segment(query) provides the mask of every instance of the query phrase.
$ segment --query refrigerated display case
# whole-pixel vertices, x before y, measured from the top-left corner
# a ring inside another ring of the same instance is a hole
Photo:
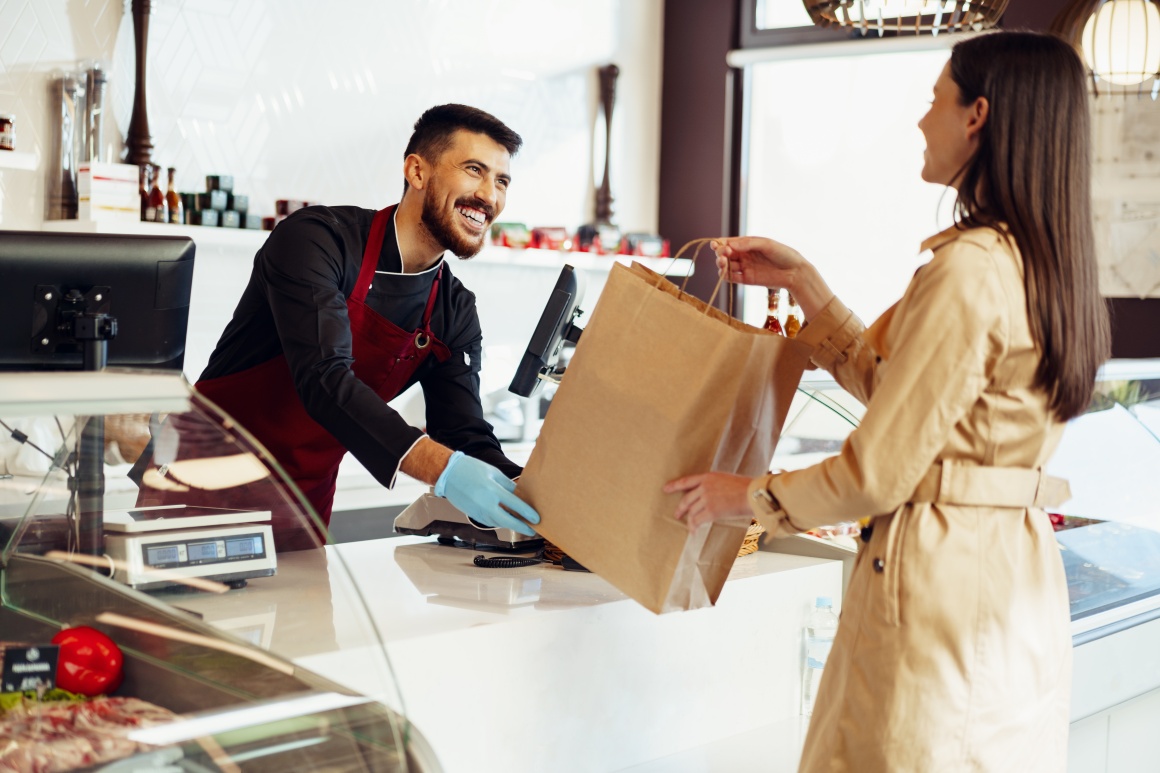
[[[381,636],[341,555],[330,548],[313,512],[273,459],[236,423],[191,389],[179,374],[104,371],[87,373],[8,373],[0,384],[0,643],[45,646],[62,630],[86,625],[109,636],[124,655],[123,681],[106,696],[92,699],[52,692],[52,703],[31,692],[1,700],[0,770],[439,771],[440,766],[420,732],[409,723]],[[356,650],[365,674],[364,689],[354,691],[295,663],[306,654],[341,658]],[[260,601],[275,578],[311,602],[299,620],[293,607],[267,608]],[[305,549],[288,551],[279,547],[290,532]]]

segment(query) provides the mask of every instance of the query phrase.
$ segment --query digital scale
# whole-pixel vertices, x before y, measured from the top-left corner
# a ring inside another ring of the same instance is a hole
[[[240,587],[249,579],[275,575],[277,566],[269,511],[247,511],[175,505],[104,512],[106,554],[114,561],[113,579],[139,590],[157,589],[180,584],[180,578],[202,578]]]

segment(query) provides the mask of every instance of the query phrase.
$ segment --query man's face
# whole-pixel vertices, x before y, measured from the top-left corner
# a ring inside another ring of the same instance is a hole
[[[432,165],[432,171],[424,190],[422,222],[438,243],[461,258],[469,258],[478,253],[483,246],[488,229],[503,210],[510,178],[510,155],[505,148],[486,135],[459,129],[453,136],[451,145]]]

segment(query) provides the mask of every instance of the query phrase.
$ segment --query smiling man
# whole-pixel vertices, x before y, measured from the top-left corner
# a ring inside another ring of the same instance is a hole
[[[403,158],[404,192],[400,203],[377,212],[353,206],[312,206],[294,213],[276,227],[256,256],[251,280],[196,387],[256,435],[292,477],[325,523],[329,523],[339,462],[348,450],[385,486],[392,487],[399,470],[436,487],[435,491],[484,526],[503,526],[531,535],[532,529],[508,510],[535,524],[539,515],[511,493],[520,468],[505,457],[483,413],[479,393],[482,337],[474,296],[450,273],[446,253],[469,259],[482,248],[489,227],[505,206],[511,162],[523,139],[492,115],[468,106],[450,104],[430,108],[418,119]],[[386,402],[416,382],[422,385],[426,401],[426,432],[407,424]],[[311,546],[311,536],[295,532],[275,514],[274,531],[280,551]]]

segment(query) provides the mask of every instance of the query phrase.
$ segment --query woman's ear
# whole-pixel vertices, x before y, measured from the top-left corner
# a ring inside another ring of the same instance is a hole
[[[984,97],[978,97],[970,107],[968,115],[967,132],[967,139],[973,141],[978,139],[978,136],[987,122],[989,114],[989,101]]]
[[[428,175],[428,169],[425,160],[417,154],[413,153],[407,156],[404,161],[404,177],[410,187],[415,189],[422,190],[425,186],[425,182]]]

